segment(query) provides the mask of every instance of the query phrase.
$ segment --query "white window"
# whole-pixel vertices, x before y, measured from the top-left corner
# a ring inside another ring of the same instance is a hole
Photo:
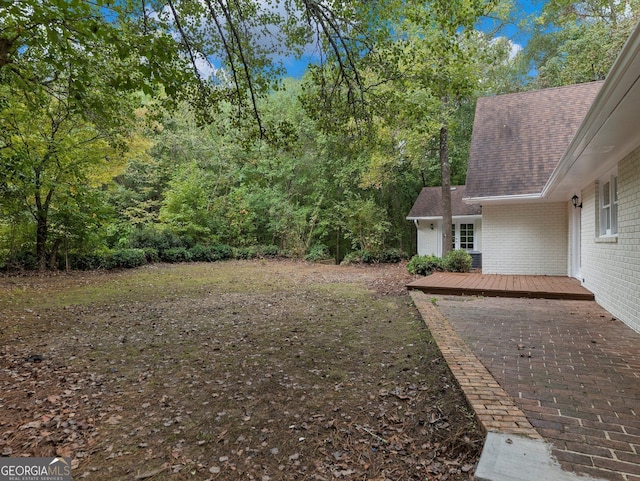
[[[618,182],[617,171],[600,180],[599,199],[600,199],[599,220],[599,232],[600,236],[608,236],[617,235],[618,229],[618,224],[617,220],[618,214]]]

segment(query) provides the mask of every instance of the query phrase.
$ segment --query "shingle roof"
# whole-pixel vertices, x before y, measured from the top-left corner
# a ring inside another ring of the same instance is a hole
[[[477,102],[466,182],[467,192],[469,198],[540,193],[571,142],[603,82],[599,81],[563,87],[481,98]]]
[[[421,191],[419,195],[407,217],[408,219],[428,217],[442,217],[442,187],[424,187]],[[471,215],[477,215],[481,214],[481,209],[480,205],[474,204],[465,204],[462,200],[466,195],[465,190],[465,186],[452,186],[451,194],[452,212],[452,216]]]

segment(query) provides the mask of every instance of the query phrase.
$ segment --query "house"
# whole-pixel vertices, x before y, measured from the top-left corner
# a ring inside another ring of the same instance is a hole
[[[640,27],[636,27],[605,81],[527,92],[483,98],[477,104],[467,177],[465,202],[482,205],[482,252],[484,273],[558,275],[575,277],[594,294],[598,303],[635,330],[640,330]]]
[[[442,234],[443,226],[442,187],[424,187],[419,195],[406,219],[413,221],[417,230],[417,251],[419,255],[429,255],[442,256]],[[466,196],[465,186],[451,186],[452,219],[452,249],[464,249],[470,252],[474,260],[474,267],[480,265],[482,223],[481,218],[481,206],[463,201]]]

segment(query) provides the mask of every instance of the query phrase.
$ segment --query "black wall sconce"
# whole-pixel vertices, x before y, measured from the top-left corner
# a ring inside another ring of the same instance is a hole
[[[576,208],[583,208],[582,203],[581,201],[578,205],[579,199],[579,198],[575,193],[571,199],[573,207]]]

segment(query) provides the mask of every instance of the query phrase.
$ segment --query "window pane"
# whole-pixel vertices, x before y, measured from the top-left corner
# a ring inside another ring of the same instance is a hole
[[[472,250],[474,247],[474,224],[460,224],[460,249]]]
[[[613,200],[611,207],[611,234],[617,234],[618,230],[617,222],[618,204],[618,183],[617,176],[614,176],[612,180],[611,187],[612,190],[611,197]]]
[[[608,182],[603,185],[602,192],[602,207],[606,207],[610,205],[610,183]]]

